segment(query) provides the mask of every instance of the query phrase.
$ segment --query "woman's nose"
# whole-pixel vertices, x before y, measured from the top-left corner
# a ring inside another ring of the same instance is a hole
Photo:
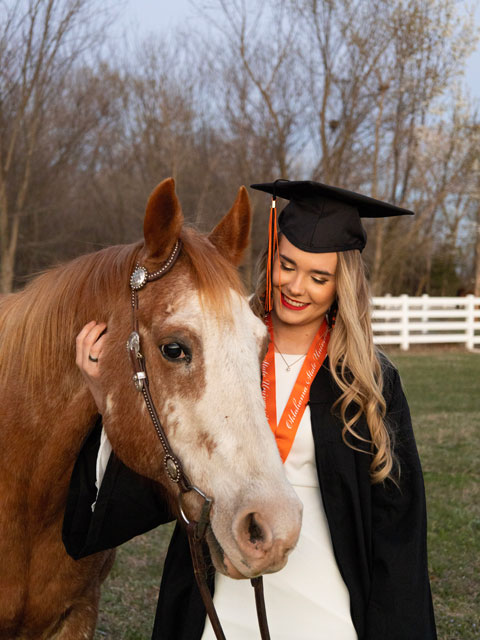
[[[292,296],[302,296],[305,290],[303,278],[300,274],[296,274],[286,285],[287,290],[291,293]]]

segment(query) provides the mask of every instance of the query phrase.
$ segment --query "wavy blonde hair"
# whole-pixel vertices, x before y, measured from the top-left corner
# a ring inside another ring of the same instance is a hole
[[[389,478],[395,482],[398,474],[398,468],[393,453],[392,438],[385,422],[386,404],[382,391],[383,387],[383,376],[378,352],[373,343],[370,308],[370,295],[364,262],[358,250],[338,252],[336,283],[338,309],[335,325],[331,332],[328,352],[332,377],[342,392],[331,409],[338,407],[343,424],[342,437],[346,445],[356,450],[371,455],[370,474],[372,484],[380,483]],[[266,278],[266,266],[267,252],[263,252],[257,264],[257,283],[251,301],[251,308],[260,318],[264,316],[264,301]],[[357,432],[355,427],[363,414],[368,426],[370,437],[365,438]],[[354,444],[356,440],[359,445],[363,443],[363,448]]]

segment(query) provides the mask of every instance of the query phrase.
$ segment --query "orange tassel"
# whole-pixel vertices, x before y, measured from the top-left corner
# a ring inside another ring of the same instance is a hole
[[[275,253],[278,257],[278,239],[276,213],[276,199],[274,196],[272,200],[270,212],[268,236],[268,252],[266,270],[266,282],[265,305],[265,312],[270,313],[273,308],[273,295],[272,276]]]

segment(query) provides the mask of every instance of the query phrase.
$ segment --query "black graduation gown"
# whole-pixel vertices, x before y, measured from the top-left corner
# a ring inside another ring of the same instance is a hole
[[[346,446],[341,437],[342,423],[330,408],[340,393],[330,374],[327,360],[313,382],[310,393],[311,419],[319,481],[337,563],[350,594],[352,620],[360,640],[435,640],[436,634],[427,567],[425,498],[422,474],[408,408],[397,370],[385,358],[383,365],[385,382],[384,395],[387,402],[387,420],[393,437],[395,453],[401,467],[400,488],[390,482],[372,486],[369,479],[370,456]],[[109,462],[93,514],[90,507],[95,498],[95,464],[102,424],[98,422],[85,444],[73,471],[64,522],[63,537],[67,551],[75,558],[116,546],[172,518],[157,486],[128,469],[113,454]],[[166,557],[152,640],[200,640],[204,628],[205,612],[195,581],[186,536],[177,524]],[[357,426],[360,433],[368,434],[365,420],[361,419]],[[213,570],[208,580],[213,593],[214,577]]]

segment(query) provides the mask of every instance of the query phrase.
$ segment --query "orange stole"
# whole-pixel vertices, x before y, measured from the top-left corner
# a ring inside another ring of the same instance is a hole
[[[309,398],[310,387],[316,374],[324,362],[327,352],[330,335],[326,321],[324,320],[311,344],[279,422],[277,425],[276,406],[275,362],[273,332],[273,327],[270,315],[267,315],[265,321],[270,334],[270,341],[267,353],[262,365],[262,389],[268,422],[275,436],[278,449],[284,463],[290,451]]]

